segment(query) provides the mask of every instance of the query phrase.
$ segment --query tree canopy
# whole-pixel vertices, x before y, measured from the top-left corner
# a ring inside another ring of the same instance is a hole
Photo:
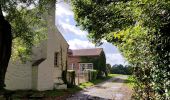
[[[32,50],[32,46],[34,46],[39,43],[43,40],[46,39],[47,31],[47,24],[45,18],[45,14],[48,13],[48,9],[47,4],[51,2],[53,0],[39,0],[39,2],[36,0],[1,0],[0,3],[0,11],[3,12],[3,15],[7,21],[11,24],[12,29],[13,41],[12,52],[12,56],[13,60],[16,59],[20,58],[20,60],[24,61],[28,60],[29,56],[30,55]]]
[[[50,9],[52,3],[55,3],[55,0],[6,0],[1,0],[0,3],[0,91],[1,89],[3,90],[5,86],[5,76],[10,58],[11,58],[11,50],[12,52],[12,56],[15,60],[24,62],[28,61],[28,59],[30,55],[32,50],[32,46],[34,46],[42,40],[45,39],[47,31],[46,32],[47,24],[45,18],[47,17],[47,13]]]
[[[75,20],[77,21],[77,25],[83,29],[89,32],[89,37],[91,41],[97,44],[101,44],[101,40],[104,39],[112,43],[118,47],[129,63],[133,67],[135,76],[138,83],[135,89],[136,93],[136,99],[170,99],[170,78],[169,80],[170,75],[168,71],[170,68],[170,51],[168,48],[170,45],[170,34],[168,30],[170,27],[170,1],[166,0],[72,0],[73,10],[75,14]]]

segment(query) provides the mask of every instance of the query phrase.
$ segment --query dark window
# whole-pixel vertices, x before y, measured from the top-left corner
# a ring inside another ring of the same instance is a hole
[[[76,70],[76,64],[73,64],[73,70]]]
[[[55,67],[58,67],[58,53],[55,53],[54,58],[54,63]]]
[[[93,64],[88,64],[87,67],[87,69],[93,69]]]

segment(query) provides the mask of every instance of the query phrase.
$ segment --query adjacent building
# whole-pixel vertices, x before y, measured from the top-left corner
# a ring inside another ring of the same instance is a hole
[[[81,73],[79,74],[84,73],[82,72],[86,69],[97,69],[98,65],[99,67],[98,62],[98,60],[104,52],[102,48],[92,48],[90,49],[81,49],[73,50],[69,49],[68,54],[68,70],[75,70],[76,72],[77,73]]]

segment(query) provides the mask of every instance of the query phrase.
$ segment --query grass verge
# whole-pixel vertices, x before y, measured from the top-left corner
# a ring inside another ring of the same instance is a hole
[[[126,79],[124,83],[127,84],[128,87],[133,88],[135,85],[135,80],[133,76],[129,75],[127,79]]]
[[[82,89],[83,89],[87,87],[89,87],[95,85],[99,83],[101,83],[113,77],[118,76],[118,74],[109,74],[108,76],[101,79],[99,79],[93,80],[88,82],[82,83],[79,85],[77,86]]]

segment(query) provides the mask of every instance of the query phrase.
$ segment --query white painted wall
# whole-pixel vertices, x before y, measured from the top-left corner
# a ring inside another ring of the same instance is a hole
[[[12,63],[12,61],[10,61],[10,63],[8,67],[5,80],[6,88],[6,89],[13,90],[21,90],[25,89],[23,90],[31,89],[32,87],[31,88],[32,78],[31,79],[32,75],[31,63],[22,64],[20,63]]]
[[[38,46],[33,47],[32,52],[33,50],[32,55],[32,61],[34,61],[38,60],[42,58],[46,58],[47,56],[47,40],[43,40]]]
[[[62,74],[61,60],[61,56],[64,70],[66,68],[67,50],[69,46],[66,41],[61,34],[57,29],[55,25],[55,3],[51,3],[51,10],[50,15],[47,16],[48,24],[48,31],[47,48],[47,57],[45,61],[38,66],[38,90],[46,90],[53,89],[54,87],[54,85],[57,80],[56,78],[58,77],[62,77],[61,72]],[[57,67],[55,67],[54,62],[54,55],[55,53],[59,53],[58,62],[59,60],[59,66]],[[62,49],[62,56],[61,54],[61,47]]]
[[[48,59],[46,60],[39,65],[38,68],[38,77],[37,86],[37,90],[41,91],[46,90],[52,90],[53,88],[53,78],[52,74],[53,72],[52,67],[48,64],[50,64],[48,61]]]

